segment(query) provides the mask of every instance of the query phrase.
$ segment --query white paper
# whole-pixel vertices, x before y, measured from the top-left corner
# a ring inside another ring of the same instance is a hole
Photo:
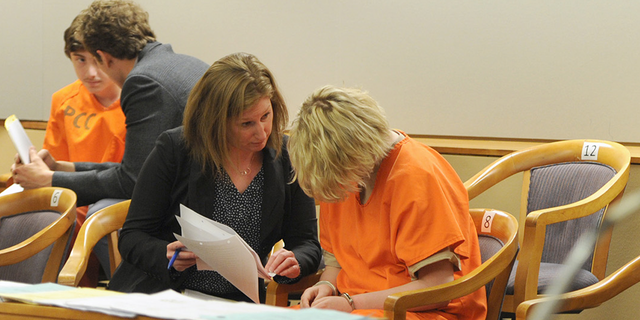
[[[0,293],[5,292],[10,292],[16,289],[17,288],[19,289],[28,286],[28,284],[10,281],[4,280],[0,280]],[[6,301],[0,295],[0,302]]]
[[[0,191],[0,196],[21,192],[25,189],[19,185],[14,183],[1,192]]]
[[[132,293],[126,294],[113,291],[88,288],[75,288],[52,283],[37,284],[33,285],[4,281],[0,281],[0,297],[8,297],[12,300],[24,301],[32,303],[62,307],[77,310],[97,312],[127,318],[133,318],[139,315],[163,319],[187,319],[191,320],[212,319],[224,319],[226,315],[241,314],[251,314],[255,315],[254,319],[258,319],[263,315],[275,312],[279,314],[284,311],[295,312],[284,308],[241,302],[231,302],[223,299],[213,300],[200,299],[183,295],[172,290],[168,290],[153,294]]]
[[[12,141],[19,154],[21,160],[24,165],[30,163],[29,150],[32,144],[20,122],[15,115],[10,115],[5,121],[5,126]]]
[[[231,228],[225,225],[207,218],[181,204],[180,209],[181,217],[176,217],[182,228],[182,236],[175,234],[176,238],[190,250],[196,254],[200,260],[197,266],[199,270],[215,270],[256,303],[259,303],[258,286],[258,277],[270,279],[268,272],[263,267],[259,257],[251,247]]]

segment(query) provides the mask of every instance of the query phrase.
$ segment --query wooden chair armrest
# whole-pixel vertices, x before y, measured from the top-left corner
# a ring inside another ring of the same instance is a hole
[[[554,163],[576,161],[581,159],[582,145],[587,140],[566,140],[534,146],[513,152],[498,159],[486,167],[471,178],[464,182],[464,184],[468,191],[470,200],[504,179],[515,173],[528,170],[535,166],[539,166]],[[615,184],[615,188],[624,188],[628,175],[630,165],[629,161],[630,157],[629,151],[624,146],[605,140],[601,146],[603,152],[600,153],[601,161],[610,165],[618,170]],[[598,142],[595,139],[591,142]],[[626,155],[621,157],[621,153]]]
[[[548,225],[560,222],[568,221],[587,216],[599,210],[604,207],[609,206],[623,190],[623,189],[618,192],[610,193],[605,197],[601,194],[594,194],[582,200],[562,206],[533,211],[528,214],[524,225],[529,224]]]
[[[89,255],[91,254],[92,250],[96,243],[88,243],[88,242],[83,233],[87,221],[86,221],[78,235],[74,244],[73,245],[72,250],[68,259],[59,273],[57,282],[60,284],[76,287],[85,273],[88,265]]]
[[[66,190],[60,197],[59,204],[59,208],[64,208],[61,218],[23,241],[10,247],[6,248],[0,250],[0,266],[10,265],[23,261],[46,248],[52,244],[52,239],[57,239],[62,235],[68,232],[76,219],[76,212],[75,208],[76,196],[71,190]],[[3,196],[0,202],[0,217],[10,216],[17,213],[38,210],[56,210],[58,207],[50,207],[51,200],[50,196],[55,188],[48,187],[46,188],[33,189],[17,194],[12,194]]]
[[[87,230],[90,225],[94,223],[100,223],[91,217],[90,219],[87,219],[81,228],[74,243],[69,257],[58,275],[58,283],[60,284],[77,287],[87,268],[89,257],[99,238],[93,237],[87,234]]]
[[[412,308],[445,302],[470,294],[474,292],[496,278],[500,275],[504,278],[505,284],[514,261],[518,250],[518,246],[514,236],[511,242],[505,245],[499,252],[479,267],[464,276],[445,284],[417,290],[396,293],[388,296],[384,304],[385,318],[389,319],[402,320],[406,319],[406,311]]]
[[[292,284],[281,284],[274,281],[269,282],[267,289],[267,294],[265,304],[275,306],[288,307],[288,302],[289,294],[302,293],[306,289],[312,286],[318,282],[322,273],[322,270],[314,274],[304,277],[297,282]]]
[[[46,210],[60,212],[61,216],[56,220],[33,235],[19,243],[7,248],[0,250],[0,266],[13,264],[27,259],[53,244],[53,246],[43,271],[41,282],[55,282],[65,252],[68,240],[72,232],[76,218],[76,195],[72,190],[61,188],[44,187],[25,191],[20,193],[6,195],[0,198],[0,217],[8,216],[24,212]]]
[[[385,319],[403,320],[406,319],[406,311],[412,308],[445,302],[471,293],[485,285],[478,280],[471,280],[468,274],[451,282],[436,286],[423,289],[402,292],[389,295],[385,300],[384,305],[384,315]]]
[[[112,277],[115,271],[120,264],[122,260],[121,256],[118,249],[118,233],[119,232],[115,231],[110,233],[107,237],[109,252],[110,272]]]
[[[112,275],[121,259],[116,249],[117,243],[117,230],[122,227],[127,215],[130,200],[126,200],[102,209],[95,213],[85,221],[78,233],[75,243],[73,245],[69,258],[58,275],[58,283],[71,286],[77,286],[84,274],[86,270],[90,254],[99,240],[107,235],[110,249],[110,261]]]
[[[524,320],[531,314],[534,309],[544,303],[554,299],[558,299],[562,301],[557,312],[562,312],[580,310],[596,307],[609,300],[640,281],[640,256],[639,256],[597,283],[582,289],[566,293],[554,298],[546,297],[525,301],[518,306],[516,313],[516,320]]]
[[[4,189],[10,186],[13,182],[12,174],[10,173],[5,173],[0,175],[0,189]]]

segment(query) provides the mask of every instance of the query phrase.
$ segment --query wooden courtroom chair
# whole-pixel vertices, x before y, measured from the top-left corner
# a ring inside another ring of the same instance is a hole
[[[523,181],[520,218],[520,250],[508,285],[503,311],[512,316],[518,305],[524,301],[540,298],[557,273],[576,240],[587,230],[596,230],[606,215],[608,206],[620,199],[628,181],[630,162],[630,153],[624,146],[613,142],[593,140],[570,140],[544,144],[511,153],[495,161],[465,183],[471,200],[502,180],[523,171]],[[570,290],[577,290],[593,284],[604,278],[612,229],[601,232],[590,258],[572,282]]]
[[[482,265],[470,273],[449,283],[424,289],[391,294],[384,303],[385,317],[389,319],[405,319],[407,310],[416,307],[452,300],[469,294],[484,286],[488,293],[488,310],[487,319],[495,320],[499,319],[500,312],[507,280],[518,250],[517,243],[518,222],[512,215],[497,210],[479,209],[471,209],[470,213],[473,218],[478,233],[482,257]],[[268,286],[266,303],[271,305],[286,306],[289,292],[300,291],[318,282],[320,273],[302,279],[299,283],[288,285],[278,284],[272,281]],[[487,222],[491,222],[488,228],[481,227]],[[486,214],[493,212],[493,216]]]
[[[87,219],[81,228],[74,244],[69,258],[62,269],[58,277],[58,283],[71,286],[77,286],[85,273],[89,261],[89,257],[93,249],[99,240],[103,237],[109,235],[108,240],[110,259],[110,267],[112,276],[121,261],[117,243],[118,239],[117,231],[121,228],[125,222],[131,200],[127,200],[107,207],[100,210]],[[282,240],[274,245],[270,254],[282,248],[284,244]]]
[[[294,295],[298,296],[306,289],[312,286],[318,282],[322,273],[321,269],[317,273],[309,275],[292,284],[281,284],[274,281],[267,282],[267,292],[265,302],[265,304],[274,306],[285,307],[289,306],[289,302],[290,296]]]
[[[118,237],[117,232],[123,225],[126,218],[131,200],[126,200],[101,209],[88,218],[82,226],[74,244],[69,258],[60,272],[58,279],[58,283],[71,286],[77,286],[86,270],[90,255],[97,242],[103,237],[108,235],[109,254],[111,275],[113,275],[121,260],[117,245]]]
[[[54,187],[41,188],[29,190],[0,197],[0,252],[0,279],[30,283],[55,282],[64,258],[70,235],[74,227],[76,215],[75,207],[77,199],[75,193],[69,189]]]

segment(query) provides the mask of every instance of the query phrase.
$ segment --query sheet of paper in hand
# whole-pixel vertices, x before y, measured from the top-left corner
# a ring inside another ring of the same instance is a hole
[[[26,164],[30,163],[29,149],[32,145],[32,144],[19,120],[15,115],[10,115],[5,121],[5,126],[12,141],[19,154],[22,163]]]
[[[266,279],[271,278],[263,266],[258,255],[233,229],[223,224],[207,218],[181,204],[180,209],[180,217],[176,217],[182,229],[182,236],[175,234],[176,239],[186,246],[188,250],[194,252],[198,257],[197,270],[215,270],[255,302],[259,304],[258,283],[258,277]]]

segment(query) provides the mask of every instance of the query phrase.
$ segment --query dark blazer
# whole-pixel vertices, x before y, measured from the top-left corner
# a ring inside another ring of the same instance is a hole
[[[149,156],[142,169],[135,187],[129,212],[119,238],[119,248],[123,261],[115,273],[109,284],[110,289],[127,292],[155,292],[167,289],[180,289],[187,272],[178,277],[171,275],[167,268],[166,247],[168,243],[175,241],[174,233],[180,234],[180,228],[174,215],[179,214],[180,203],[207,217],[212,218],[214,182],[210,173],[203,173],[201,164],[191,158],[185,145],[182,127],[164,132],[159,138],[154,149]],[[301,267],[302,276],[316,272],[321,258],[321,251],[317,237],[317,223],[314,200],[305,194],[296,182],[290,184],[292,170],[289,160],[285,136],[280,158],[275,158],[276,151],[267,147],[263,151],[263,164],[265,181],[262,208],[260,243],[259,255],[264,263],[273,245],[280,239],[284,240],[286,249],[293,251]],[[277,277],[276,281],[286,281],[285,277]]]
[[[77,193],[79,206],[90,204],[105,198],[127,199],[131,197],[137,177],[142,165],[154,146],[155,141],[162,132],[181,125],[184,109],[191,90],[209,67],[205,62],[193,57],[174,53],[170,45],[152,41],[146,45],[138,55],[136,63],[124,82],[121,93],[121,105],[124,113],[127,130],[124,155],[121,163],[103,163],[81,162],[75,163],[76,172],[55,172],[52,181],[53,186],[67,187]]]

